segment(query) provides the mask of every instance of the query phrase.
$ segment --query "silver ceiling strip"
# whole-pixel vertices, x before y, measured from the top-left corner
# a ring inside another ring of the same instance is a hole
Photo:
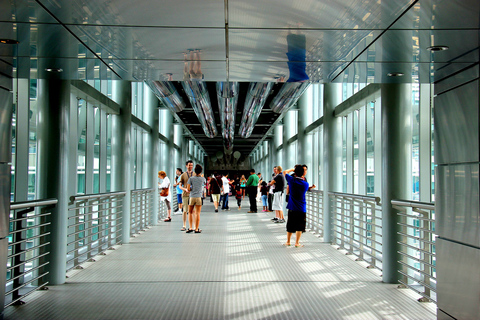
[[[223,142],[224,140],[225,153],[230,154],[233,148],[233,143],[235,131],[235,118],[238,99],[239,93],[239,86],[238,82],[216,82],[216,89],[222,130]]]
[[[176,90],[175,86],[171,82],[165,81],[144,81],[150,88],[157,97],[166,107],[170,108],[173,112],[177,113],[183,111],[186,105],[181,97]]]
[[[311,84],[308,82],[286,82],[282,87],[279,92],[272,101],[270,105],[271,111],[278,113],[282,113],[288,111],[297,101],[302,95],[309,86]]]
[[[203,129],[207,137],[212,138],[217,135],[217,131],[213,112],[206,84],[204,81],[183,81],[182,85],[187,95]]]
[[[273,82],[253,82],[255,83],[250,83],[245,102],[242,118],[240,125],[239,132],[242,138],[248,138],[251,134],[261,112],[267,98],[273,86]]]

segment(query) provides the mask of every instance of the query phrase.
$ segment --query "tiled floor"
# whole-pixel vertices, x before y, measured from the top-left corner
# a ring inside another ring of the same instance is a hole
[[[269,221],[274,215],[265,213],[247,214],[248,206],[245,200],[245,209],[214,213],[212,203],[206,203],[202,211],[201,234],[180,232],[182,224],[180,215],[174,215],[171,223],[160,223],[95,262],[87,263],[85,269],[72,272],[64,285],[50,286],[50,290],[36,293],[26,298],[27,304],[17,307],[10,307],[5,310],[5,319],[370,319],[436,319],[435,305],[431,303],[420,303],[416,301],[417,296],[409,289],[397,289],[396,285],[382,283],[379,271],[366,269],[363,263],[355,261],[311,234],[305,233],[302,238],[305,248],[282,247],[286,239],[285,224],[276,224]]]

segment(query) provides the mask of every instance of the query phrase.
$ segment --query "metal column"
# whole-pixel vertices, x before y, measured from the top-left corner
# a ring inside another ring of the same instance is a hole
[[[38,123],[37,132],[38,154],[37,181],[37,195],[38,199],[57,198],[58,202],[51,215],[50,258],[48,281],[52,284],[61,284],[65,283],[67,246],[68,210],[69,195],[68,187],[69,152],[70,112],[70,81],[48,79],[38,79]]]
[[[397,252],[400,251],[397,232],[399,229],[397,224],[398,220],[397,212],[392,208],[391,199],[411,200],[412,178],[411,168],[412,144],[411,114],[412,110],[412,89],[411,84],[382,84],[381,93],[382,150],[382,194],[381,198],[382,206],[382,235],[383,261],[382,265],[383,273],[383,282],[396,284],[399,278],[398,267],[399,256]]]
[[[324,143],[323,158],[323,170],[324,174],[323,178],[324,192],[324,242],[331,242],[331,230],[334,212],[331,209],[331,202],[328,196],[328,191],[340,192],[342,185],[342,119],[334,117],[334,111],[336,106],[342,102],[342,84],[325,84],[324,89],[324,130],[323,139]]]
[[[112,82],[112,99],[120,105],[121,111],[119,115],[113,116],[112,123],[112,152],[111,187],[112,191],[125,191],[126,194],[123,200],[123,213],[122,218],[123,222],[122,229],[122,243],[127,244],[130,240],[130,211],[131,199],[130,190],[131,192],[133,166],[131,160],[131,83],[127,81],[123,81],[117,80]]]

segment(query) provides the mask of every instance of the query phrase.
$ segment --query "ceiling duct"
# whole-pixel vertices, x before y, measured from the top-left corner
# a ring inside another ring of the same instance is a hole
[[[250,83],[245,102],[244,110],[242,118],[240,125],[239,132],[242,138],[248,138],[251,134],[261,112],[267,98],[273,86],[273,82],[267,82],[263,83],[259,82]]]
[[[206,84],[204,81],[183,81],[182,85],[190,101],[192,106],[207,137],[212,138],[217,135],[217,131],[212,108]]]
[[[238,100],[239,92],[239,86],[238,82],[216,82],[216,88],[222,131],[223,140],[226,154],[231,154],[233,149],[233,143],[235,131],[235,121],[236,109]]]
[[[171,109],[173,112],[177,113],[183,111],[185,107],[185,104],[183,100],[176,90],[174,85],[168,81],[144,81],[150,88],[157,97],[166,107]]]
[[[282,113],[286,111],[293,106],[302,95],[309,86],[311,84],[308,82],[286,82],[282,87],[277,95],[273,100],[270,105],[271,111],[278,113]]]

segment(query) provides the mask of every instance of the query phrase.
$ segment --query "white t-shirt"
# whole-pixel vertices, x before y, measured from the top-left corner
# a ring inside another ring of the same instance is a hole
[[[229,184],[229,180],[225,177],[222,177],[222,181],[224,193],[227,194],[230,192]]]
[[[168,187],[170,189],[167,197],[164,197],[160,196],[160,200],[162,201],[166,199],[167,200],[171,202],[171,194],[172,190],[170,188],[170,181],[168,177],[164,177],[166,178],[162,180],[160,179],[159,178],[158,187],[159,189],[163,188],[167,188]]]

